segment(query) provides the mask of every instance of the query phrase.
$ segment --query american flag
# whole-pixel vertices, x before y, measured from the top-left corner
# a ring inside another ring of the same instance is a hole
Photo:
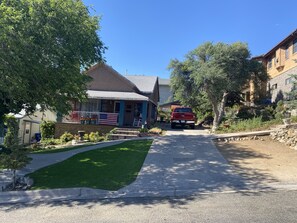
[[[99,124],[108,125],[117,125],[118,123],[118,114],[116,113],[100,113],[99,118]]]

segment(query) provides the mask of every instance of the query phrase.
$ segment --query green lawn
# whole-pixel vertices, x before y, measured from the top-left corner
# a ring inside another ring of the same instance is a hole
[[[32,189],[70,188],[75,187],[85,187],[109,190],[117,190],[133,182],[136,178],[142,166],[146,156],[152,143],[152,140],[137,140],[133,141],[128,141],[117,145],[104,148],[81,153],[61,162],[41,169],[29,175],[34,181],[34,185]]]
[[[85,144],[73,146],[62,147],[58,148],[44,149],[39,150],[31,152],[29,153],[34,154],[46,154],[62,152],[68,151],[80,148],[82,148],[92,145],[92,143],[85,143]]]

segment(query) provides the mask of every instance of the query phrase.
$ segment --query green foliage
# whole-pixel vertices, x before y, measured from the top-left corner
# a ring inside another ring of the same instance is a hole
[[[85,140],[89,140],[89,135],[88,134],[84,134],[83,139]]]
[[[281,124],[281,121],[276,119],[264,122],[262,119],[261,115],[260,117],[255,117],[251,119],[243,120],[237,122],[231,123],[228,128],[223,125],[221,125],[217,132],[218,133],[225,133],[238,132],[251,131],[264,130],[276,125]]]
[[[27,156],[27,152],[24,148],[20,146],[15,145],[11,147],[9,152],[7,153],[1,153],[0,156],[0,165],[2,168],[9,169],[13,171],[13,188],[15,188],[16,178],[16,170],[22,169],[23,168],[30,162],[30,158]]]
[[[7,132],[4,138],[4,146],[8,148],[19,144],[18,135],[19,126],[18,122],[14,116],[6,116],[4,122],[6,124],[7,128]]]
[[[141,133],[147,133],[149,130],[146,128],[140,128],[139,131]]]
[[[162,129],[157,127],[156,127],[149,129],[148,133],[155,134],[161,134],[162,133]]]
[[[104,141],[105,138],[101,136],[100,136],[99,132],[91,132],[89,135],[89,140],[92,142],[97,142]]]
[[[43,147],[53,145],[57,145],[61,144],[61,140],[59,139],[49,138],[45,138],[41,140],[41,141],[42,146],[45,146]]]
[[[60,139],[62,143],[66,143],[74,139],[74,137],[71,133],[67,132],[66,132],[62,135],[61,135]]]
[[[239,92],[244,84],[251,78],[251,74],[254,73],[256,79],[266,80],[268,77],[263,66],[257,62],[250,59],[250,53],[246,44],[240,43],[229,44],[219,43],[215,44],[207,42],[187,54],[185,61],[181,62],[177,60],[172,60],[169,66],[171,73],[171,86],[175,96],[175,99],[179,100],[183,103],[190,105],[196,110],[196,107],[200,107],[201,101],[203,101],[204,111],[212,108],[214,115],[214,130],[223,116],[224,108],[227,101],[227,97],[230,92]],[[204,96],[206,100],[201,100]]]
[[[5,114],[10,112],[17,113],[23,108],[28,112],[34,112],[38,103],[43,110],[49,108],[66,114],[71,107],[70,100],[75,99],[81,100],[86,98],[86,84],[91,78],[81,74],[81,70],[86,69],[95,63],[103,61],[103,55],[105,48],[97,33],[99,29],[99,22],[100,18],[96,16],[90,16],[88,8],[84,5],[82,0],[21,0],[2,0],[0,3],[0,59],[0,118]]]
[[[40,126],[41,131],[41,135],[43,139],[49,138],[53,138],[55,133],[55,122],[51,121],[43,121]]]
[[[288,112],[289,108],[283,100],[282,100],[278,101],[275,111],[276,113],[275,115],[276,119],[281,119],[288,118],[289,114]]]

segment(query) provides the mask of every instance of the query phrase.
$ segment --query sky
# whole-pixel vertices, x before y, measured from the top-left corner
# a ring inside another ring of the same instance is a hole
[[[91,7],[90,14],[101,16],[99,36],[108,48],[105,54],[106,63],[122,74],[139,75],[151,75],[166,78],[170,78],[170,72],[167,68],[171,59],[183,60],[187,53],[207,41],[216,42],[232,43],[240,41],[248,44],[252,56],[265,54],[283,39],[297,29],[297,0],[280,1],[274,0],[82,0],[86,5]]]

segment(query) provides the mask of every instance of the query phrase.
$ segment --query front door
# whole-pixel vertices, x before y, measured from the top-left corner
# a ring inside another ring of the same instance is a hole
[[[125,102],[125,108],[124,123],[125,126],[131,126],[133,125],[134,113],[134,103],[132,102],[127,102],[129,101]]]

